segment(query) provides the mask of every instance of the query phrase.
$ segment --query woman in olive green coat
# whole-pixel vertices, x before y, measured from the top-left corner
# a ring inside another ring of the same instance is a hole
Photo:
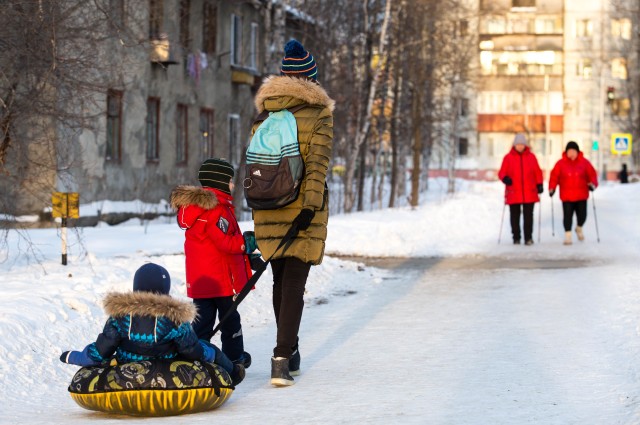
[[[318,265],[322,261],[327,233],[328,213],[328,191],[325,184],[332,146],[334,102],[317,82],[317,67],[313,58],[298,41],[292,40],[285,47],[285,56],[282,61],[282,75],[267,78],[256,94],[255,103],[258,112],[288,109],[305,105],[294,112],[297,124],[300,150],[305,166],[305,174],[301,183],[299,197],[292,203],[277,210],[253,210],[257,244],[264,258],[274,257],[271,263],[274,278],[273,303],[277,327],[277,341],[272,360],[271,384],[278,386],[293,385],[293,376],[300,374],[300,354],[298,350],[298,334],[304,303],[303,298],[306,282],[311,265]],[[277,246],[295,222],[300,232],[286,251],[275,252]]]

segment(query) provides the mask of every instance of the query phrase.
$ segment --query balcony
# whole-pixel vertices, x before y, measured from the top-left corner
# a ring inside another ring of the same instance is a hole
[[[150,62],[160,64],[164,66],[175,64],[177,64],[176,56],[173,51],[173,47],[169,40],[166,36],[162,36],[150,40]]]

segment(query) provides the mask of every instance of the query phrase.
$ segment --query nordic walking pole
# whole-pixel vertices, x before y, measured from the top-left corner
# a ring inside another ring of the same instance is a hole
[[[541,239],[541,212],[542,208],[541,206],[542,202],[542,198],[540,197],[539,215],[538,226],[538,243],[540,243]]]
[[[598,224],[597,218],[595,201],[595,197],[592,191],[592,202],[594,215],[594,219],[596,228],[597,242],[600,243],[599,233]]]
[[[555,231],[554,220],[554,216],[553,197],[551,197],[551,212],[552,230],[552,237],[555,237]]]
[[[500,231],[498,240],[498,244],[500,244],[502,231],[504,218],[506,208],[506,204],[505,202],[503,209],[501,221],[500,227]]]

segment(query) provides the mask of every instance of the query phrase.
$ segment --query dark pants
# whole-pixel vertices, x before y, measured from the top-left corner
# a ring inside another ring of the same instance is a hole
[[[577,226],[582,227],[586,221],[587,215],[587,200],[580,200],[582,201],[570,202],[563,202],[563,223],[565,231],[571,231],[572,227],[572,222],[574,211],[577,219]]]
[[[194,299],[193,301],[197,308],[198,314],[192,325],[198,338],[208,341],[213,337],[213,330],[216,320],[216,314],[221,319],[230,308],[233,302],[233,296],[223,297],[200,299]],[[233,361],[238,359],[244,354],[244,347],[240,315],[236,310],[226,320],[221,328],[221,335],[222,351],[227,357]]]
[[[526,203],[522,204],[509,204],[510,212],[510,217],[512,233],[514,241],[521,241],[520,220],[521,209],[523,214],[524,233],[525,241],[532,240],[533,224],[533,217],[534,203]]]
[[[290,358],[297,345],[298,335],[304,304],[303,298],[306,284],[311,265],[293,257],[271,260],[274,281],[273,290],[273,305],[277,328],[277,339],[273,357],[281,357]]]

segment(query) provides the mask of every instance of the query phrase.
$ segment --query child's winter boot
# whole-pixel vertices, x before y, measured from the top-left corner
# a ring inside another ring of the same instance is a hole
[[[235,364],[241,364],[243,365],[246,370],[250,367],[252,360],[251,355],[247,352],[245,351],[238,359],[231,361]]]
[[[579,241],[583,241],[584,239],[584,235],[583,230],[581,226],[577,226],[575,229],[576,234]]]
[[[572,243],[572,238],[571,231],[566,231],[565,234],[565,236],[563,244],[566,245],[571,245]]]
[[[300,353],[297,347],[296,347],[294,352],[289,360],[288,367],[289,365],[289,372],[291,376],[296,376],[300,375],[300,368],[301,358]]]
[[[236,386],[242,382],[245,376],[245,369],[243,365],[241,364],[234,364],[234,368],[232,373],[230,375],[232,382],[232,386]]]
[[[295,383],[289,372],[289,359],[284,357],[271,357],[271,384],[275,386],[289,386]]]

